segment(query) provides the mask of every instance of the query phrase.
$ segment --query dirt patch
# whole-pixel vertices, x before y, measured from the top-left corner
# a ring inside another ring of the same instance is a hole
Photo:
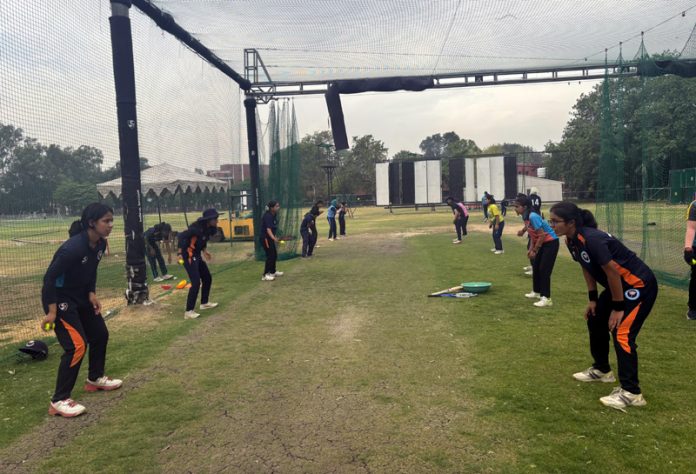
[[[329,324],[329,331],[332,336],[333,341],[338,342],[351,342],[359,337],[359,332],[362,328],[365,322],[369,317],[368,313],[364,310],[353,306],[349,306],[341,311]]]

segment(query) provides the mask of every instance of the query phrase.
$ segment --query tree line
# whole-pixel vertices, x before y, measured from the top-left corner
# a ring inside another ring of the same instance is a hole
[[[545,149],[549,154],[547,165],[549,178],[564,181],[566,190],[578,197],[592,199],[596,196],[603,128],[605,141],[610,140],[624,159],[624,167],[616,173],[623,173],[626,199],[639,198],[643,184],[655,188],[668,187],[669,170],[695,167],[696,137],[696,81],[674,76],[665,76],[650,79],[630,78],[609,81],[608,94],[604,94],[603,84],[597,84],[591,92],[580,97],[574,106],[560,141],[547,143]]]

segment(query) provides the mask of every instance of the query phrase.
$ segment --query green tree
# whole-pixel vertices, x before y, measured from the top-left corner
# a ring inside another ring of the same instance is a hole
[[[388,149],[381,140],[377,140],[371,135],[365,135],[361,137],[354,136],[352,146],[349,152],[343,154],[338,161],[340,166],[337,171],[335,179],[335,192],[343,194],[374,194],[376,185],[375,168],[376,164],[387,160]]]
[[[398,161],[405,161],[421,159],[425,156],[424,155],[404,150],[397,152],[393,157],[392,155],[391,161],[395,162]]]
[[[460,137],[455,132],[451,131],[443,134],[436,134],[429,136],[422,140],[419,146],[425,158],[441,158],[445,156],[447,148],[452,144],[459,141]]]
[[[54,200],[56,204],[67,207],[73,213],[77,213],[89,204],[98,200],[98,194],[94,183],[81,183],[70,180],[65,180],[58,185],[53,195]]]
[[[326,174],[320,166],[335,158],[331,148],[322,146],[323,145],[329,145],[333,148],[333,141],[331,131],[317,131],[307,135],[301,139],[299,145],[300,163],[300,185],[306,200],[314,200],[324,196],[327,184]]]

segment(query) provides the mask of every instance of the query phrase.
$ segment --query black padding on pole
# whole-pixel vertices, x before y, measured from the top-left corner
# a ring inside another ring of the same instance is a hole
[[[449,160],[449,174],[448,179],[449,191],[449,195],[453,197],[457,201],[463,201],[464,175],[463,171],[464,167],[464,159],[455,158]]]
[[[337,93],[349,94],[367,92],[388,92],[400,90],[415,91],[421,91],[434,87],[434,82],[433,78],[415,77],[393,77],[389,78],[361,79],[335,81],[332,85],[335,89]]]
[[[126,297],[129,304],[143,303],[149,299],[149,292],[146,281],[145,251],[143,235],[143,226],[140,169],[140,157],[138,143],[138,132],[136,110],[135,81],[130,20],[127,16],[110,16],[112,52],[117,110],[122,191],[126,256],[126,268],[127,284]]]
[[[185,44],[211,64],[236,82],[244,90],[248,90],[252,87],[250,81],[242,77],[221,59],[196,39],[176,22],[171,15],[162,11],[147,0],[132,0],[132,3],[140,10],[149,17],[163,30],[168,32]],[[125,2],[117,0],[120,4]]]
[[[260,254],[260,249],[261,207],[259,191],[260,185],[260,176],[258,154],[258,143],[256,121],[256,99],[247,97],[244,101],[246,111],[247,135],[251,189],[251,195],[250,197],[252,209],[254,225],[254,238],[256,254]]]
[[[338,150],[344,150],[349,148],[349,147],[340,97],[334,86],[330,85],[325,95],[328,110],[330,119],[334,143],[335,149]]]
[[[401,195],[402,197],[401,204],[415,204],[415,171],[414,162],[410,161],[401,162]]]
[[[390,204],[395,205],[401,204],[400,193],[400,163],[396,162],[397,163],[390,163],[388,171],[389,177],[389,198]]]
[[[517,168],[517,155],[508,155],[504,157],[504,171],[505,199],[512,199],[516,198],[518,191]]]

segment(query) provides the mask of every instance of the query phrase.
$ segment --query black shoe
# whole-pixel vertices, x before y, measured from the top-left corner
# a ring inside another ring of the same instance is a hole
[[[689,310],[686,315],[687,320],[696,320],[696,310]]]

